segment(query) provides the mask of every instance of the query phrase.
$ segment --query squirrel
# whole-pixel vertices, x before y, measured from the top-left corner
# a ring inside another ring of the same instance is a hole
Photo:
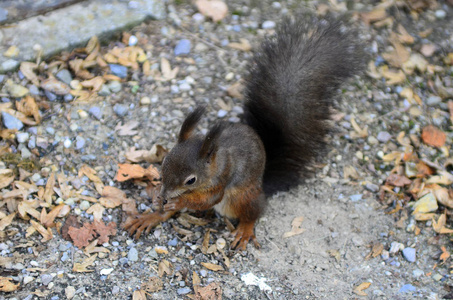
[[[354,30],[346,29],[342,21],[326,19],[302,18],[294,19],[286,18],[281,23],[272,37],[265,39],[261,46],[261,50],[255,53],[250,64],[250,73],[245,81],[245,98],[243,123],[217,122],[205,136],[193,133],[205,110],[202,105],[187,116],[181,127],[176,145],[162,161],[162,184],[159,196],[153,198],[153,205],[160,210],[129,220],[124,227],[137,238],[145,229],[148,234],[150,229],[182,209],[205,210],[213,208],[222,215],[239,220],[238,226],[233,232],[234,239],[230,248],[245,250],[250,240],[256,247],[260,246],[254,234],[254,226],[265,206],[265,190],[286,189],[299,183],[305,176],[314,160],[326,147],[325,137],[330,128],[329,122],[340,85],[349,78],[359,73],[363,66],[363,48]]]

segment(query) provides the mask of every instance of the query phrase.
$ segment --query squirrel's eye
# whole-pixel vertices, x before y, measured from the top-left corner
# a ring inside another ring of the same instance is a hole
[[[197,176],[191,176],[187,178],[185,182],[185,185],[191,185],[195,183],[197,178],[195,177]]]

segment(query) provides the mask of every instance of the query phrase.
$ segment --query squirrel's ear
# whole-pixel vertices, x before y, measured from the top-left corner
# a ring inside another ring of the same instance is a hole
[[[180,143],[188,139],[192,134],[192,133],[205,111],[205,106],[198,106],[194,111],[187,116],[183,123],[179,134],[178,143]]]
[[[218,141],[221,134],[227,125],[228,124],[221,122],[223,123],[218,123],[212,127],[208,133],[207,134],[204,140],[199,153],[199,157],[202,158],[207,158],[211,156],[217,151],[218,147]]]

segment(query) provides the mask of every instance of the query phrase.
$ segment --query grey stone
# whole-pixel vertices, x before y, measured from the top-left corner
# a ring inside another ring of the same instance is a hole
[[[389,132],[384,131],[380,131],[382,132],[379,132],[376,138],[377,138],[377,140],[383,143],[384,143],[388,142],[391,138],[392,137]]]
[[[413,269],[413,273],[412,271],[414,277],[418,279],[420,277],[424,275],[424,271],[420,269],[415,269],[414,271]]]
[[[47,286],[53,279],[52,275],[48,274],[42,274],[41,276],[41,280],[42,284]]]
[[[77,136],[76,139],[76,149],[80,150],[81,149],[85,146],[85,139],[83,137],[79,136]]]
[[[444,19],[445,18],[447,14],[446,11],[442,10],[436,10],[435,13],[436,18],[440,19]]]
[[[7,20],[8,15],[8,11],[3,8],[0,8],[0,22],[3,22]]]
[[[375,184],[370,183],[366,183],[365,188],[370,191],[373,192],[378,192],[379,190],[379,186]]]
[[[97,106],[94,106],[89,109],[89,113],[94,117],[99,120],[102,118],[102,112],[101,108]]]
[[[126,115],[128,111],[129,107],[128,106],[123,104],[118,104],[118,103],[114,105],[113,109],[114,111],[117,115],[122,117]]]
[[[110,70],[112,73],[113,74],[121,78],[123,78],[127,77],[127,67],[121,65],[115,64],[109,64]]]
[[[183,82],[185,83],[180,84],[179,87],[180,91],[190,91],[191,89],[191,88],[190,84]]]
[[[399,289],[398,293],[403,293],[414,292],[416,291],[416,287],[410,284],[406,284],[404,285]]]
[[[21,157],[25,159],[29,158],[33,155],[32,154],[25,146],[23,149],[22,147],[21,153]]]
[[[53,102],[57,100],[57,95],[47,90],[44,90],[44,93],[48,99],[48,100]]]
[[[105,84],[103,84],[100,89],[98,93],[98,95],[103,96],[107,96],[111,94],[111,93],[107,85]]]
[[[24,143],[28,141],[29,139],[29,133],[25,132],[20,132],[16,134],[16,138],[19,143]]]
[[[52,135],[56,134],[55,133],[55,129],[52,127],[47,127],[46,130],[46,132]]]
[[[415,262],[416,260],[416,250],[414,248],[408,247],[402,251],[403,256],[407,261],[411,262]]]
[[[112,294],[114,295],[119,293],[120,291],[120,290],[118,286],[114,286],[112,289]]]
[[[122,87],[121,83],[118,81],[111,81],[111,82],[107,84],[107,86],[111,92],[116,93],[120,91],[121,91]]]
[[[351,201],[356,202],[362,200],[363,195],[361,194],[357,194],[355,195],[351,195],[350,197]]]
[[[67,69],[63,69],[58,72],[57,71],[56,77],[63,82],[69,85],[73,79],[71,74]]]
[[[276,24],[274,21],[269,20],[264,22],[263,21],[262,28],[265,29],[271,29],[275,28]]]
[[[40,95],[40,93],[39,88],[35,85],[30,85],[28,88],[31,95],[36,95],[34,96]]]
[[[138,253],[137,249],[132,247],[129,251],[127,256],[128,260],[134,262],[138,261]]]
[[[187,39],[181,39],[177,44],[174,50],[174,54],[177,56],[187,54],[189,54],[191,50],[191,41]]]
[[[11,59],[7,59],[9,60],[6,60],[1,63],[1,67],[0,71],[4,71],[5,72],[10,71],[15,69],[19,66],[19,62],[17,60]]]
[[[225,117],[226,116],[228,112],[226,110],[220,109],[217,114],[218,117],[221,118]]]
[[[35,45],[41,45],[43,57],[48,57],[65,49],[83,45],[93,36],[108,36],[126,27],[131,27],[142,22],[148,18],[161,19],[165,18],[165,2],[158,0],[139,0],[133,1],[134,5],[130,5],[130,1],[116,1],[107,3],[103,0],[94,0],[83,2],[55,10],[44,15],[34,16],[18,22],[13,26],[2,28],[3,38],[0,46],[6,49],[10,44],[19,47],[19,54],[16,59],[20,61],[35,61],[37,53]],[[5,72],[17,68],[18,62],[4,64],[9,59],[0,55],[0,72]]]
[[[14,129],[21,130],[24,126],[24,125],[20,120],[13,116],[5,112],[2,112],[2,118],[4,126],[8,129]]]
[[[178,241],[177,238],[173,238],[175,239],[170,240],[168,243],[169,246],[173,246],[173,247],[177,245]]]
[[[200,275],[204,277],[208,276],[207,275],[207,271],[205,269],[201,269],[203,270],[200,270]]]
[[[187,294],[191,292],[191,288],[187,287],[183,287],[185,288],[181,288],[177,289],[177,294],[179,295],[183,295]]]
[[[427,105],[430,106],[435,106],[442,102],[442,98],[438,96],[432,95],[433,96],[429,96],[427,100]]]
[[[74,98],[71,94],[67,94],[63,97],[65,102],[69,102],[75,99]]]

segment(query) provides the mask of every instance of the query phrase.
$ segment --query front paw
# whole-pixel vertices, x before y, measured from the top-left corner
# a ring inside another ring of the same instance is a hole
[[[185,207],[180,199],[174,198],[175,199],[170,199],[166,202],[168,203],[163,206],[164,211],[174,211],[183,209]]]

